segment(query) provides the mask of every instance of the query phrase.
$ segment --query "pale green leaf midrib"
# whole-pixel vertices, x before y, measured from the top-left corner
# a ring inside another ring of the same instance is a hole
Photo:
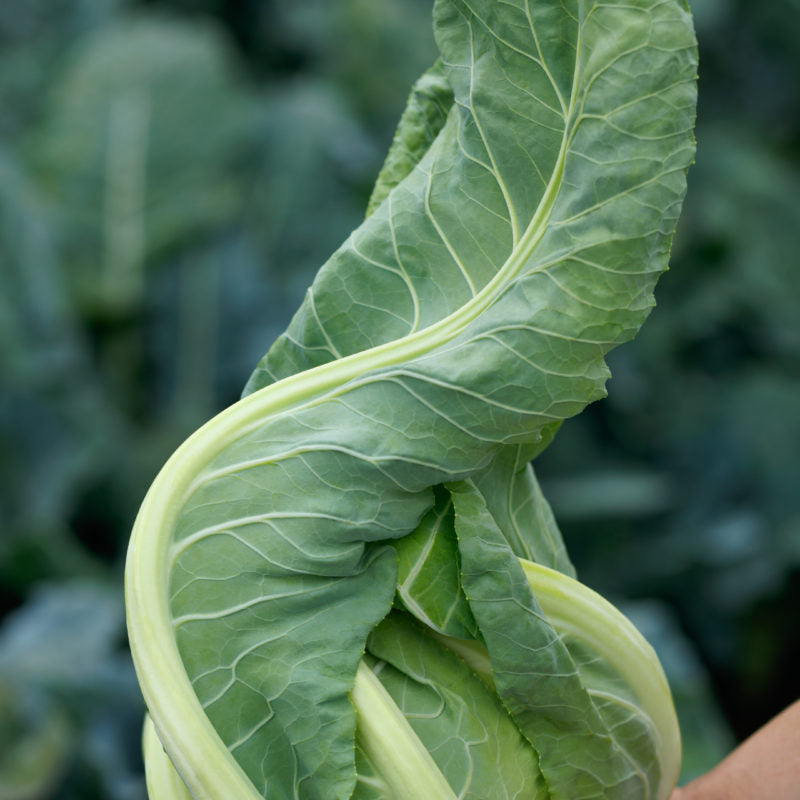
[[[298,409],[322,403],[339,387],[366,373],[419,357],[450,341],[492,304],[523,269],[546,232],[562,183],[567,154],[581,116],[575,117],[581,78],[582,24],[578,30],[570,104],[564,116],[565,124],[559,152],[546,189],[526,229],[502,266],[489,282],[465,304],[438,322],[400,338],[321,365],[286,378],[249,395],[216,416],[194,434],[185,444],[196,438],[210,439],[203,461],[207,464],[227,446],[278,414],[293,408]],[[191,493],[190,485],[185,484],[180,508]]]
[[[402,712],[371,669],[362,661],[359,665],[356,681],[352,696],[358,720],[357,741],[378,771],[391,793],[391,800],[401,800],[408,797],[423,797],[427,800],[456,800],[456,796],[444,776]]]
[[[196,454],[192,461],[207,464],[227,446],[251,432],[272,417],[290,410],[298,410],[323,403],[347,383],[368,373],[422,356],[450,341],[498,299],[505,289],[522,271],[546,231],[561,185],[571,133],[569,126],[564,133],[561,147],[550,182],[533,218],[518,244],[501,268],[479,293],[451,314],[426,328],[390,342],[335,360],[286,378],[249,395],[222,412],[197,431],[185,444],[203,438],[207,443],[202,459]],[[193,481],[184,484],[180,507],[191,494],[194,485]],[[196,470],[193,477],[202,480],[201,470]],[[182,447],[173,457],[180,455]]]

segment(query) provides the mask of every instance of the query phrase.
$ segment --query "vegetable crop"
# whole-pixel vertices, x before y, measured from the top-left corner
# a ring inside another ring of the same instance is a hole
[[[617,610],[577,581],[555,522],[530,465],[567,418],[604,394],[607,350],[633,336],[651,308],[654,283],[665,267],[693,153],[696,51],[690,15],[683,0],[435,0],[434,26],[441,57],[414,87],[362,224],[321,269],[297,314],[249,379],[243,399],[204,425],[177,450],[153,483],[137,518],[129,552],[126,587],[131,647],[150,716],[144,732],[149,791],[154,798],[373,800],[667,798],[681,766],[679,733],[667,683],[652,649]]]

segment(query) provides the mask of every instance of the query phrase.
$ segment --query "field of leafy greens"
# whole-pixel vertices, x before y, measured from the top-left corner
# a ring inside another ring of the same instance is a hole
[[[459,798],[666,798],[680,774],[680,742],[669,690],[653,653],[625,619],[577,583],[549,508],[527,463],[551,441],[562,421],[605,393],[605,353],[634,334],[651,308],[653,283],[665,267],[694,149],[696,50],[689,9],[681,2],[500,4],[437,0],[433,27],[441,57],[417,84],[370,202],[368,217],[320,271],[298,313],[250,378],[245,397],[190,436],[161,470],[139,512],[128,555],[126,594],[131,648],[159,747],[149,747],[149,763],[168,757],[194,797]],[[149,771],[150,796],[175,796],[166,762]]]

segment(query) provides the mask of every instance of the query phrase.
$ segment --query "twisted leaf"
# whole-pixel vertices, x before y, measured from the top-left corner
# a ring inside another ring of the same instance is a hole
[[[142,505],[129,552],[127,588],[132,649],[157,735],[195,798],[501,797],[518,795],[559,798],[666,798],[676,778],[678,746],[669,693],[650,650],[629,643],[631,661],[656,676],[649,702],[615,650],[597,649],[565,615],[551,621],[519,558],[558,568],[564,587],[575,585],[561,538],[526,462],[548,442],[561,422],[604,394],[606,351],[635,334],[652,305],[652,286],[665,265],[693,151],[695,46],[688,9],[679,0],[633,0],[629,2],[436,0],[433,19],[442,58],[413,93],[367,218],[323,267],[294,319],[251,377],[247,396],[197,431],[166,464]],[[588,621],[619,629],[624,623],[599,611]],[[429,727],[414,723],[420,713],[434,719]],[[419,640],[420,654],[401,643]]]

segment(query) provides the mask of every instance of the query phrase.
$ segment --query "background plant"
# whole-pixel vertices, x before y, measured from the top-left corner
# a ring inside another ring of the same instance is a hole
[[[139,797],[139,698],[122,644],[121,561],[135,509],[158,467],[185,435],[236,396],[255,362],[285,323],[316,268],[358,221],[410,83],[431,59],[428,0],[245,3],[183,2],[138,4],[99,0],[53,4],[6,2],[0,12],[0,357],[2,361],[0,598],[5,616],[0,637],[0,729],[7,738],[0,791],[10,797]],[[659,304],[637,342],[611,354],[610,398],[566,425],[538,466],[583,580],[609,596],[647,599],[634,612],[651,639],[673,642],[661,652],[672,674],[689,743],[687,770],[699,770],[795,695],[800,545],[797,462],[800,328],[795,270],[798,221],[797,15],[790,0],[759,8],[745,2],[694,2],[701,51],[699,146],[671,268],[659,285]]]

